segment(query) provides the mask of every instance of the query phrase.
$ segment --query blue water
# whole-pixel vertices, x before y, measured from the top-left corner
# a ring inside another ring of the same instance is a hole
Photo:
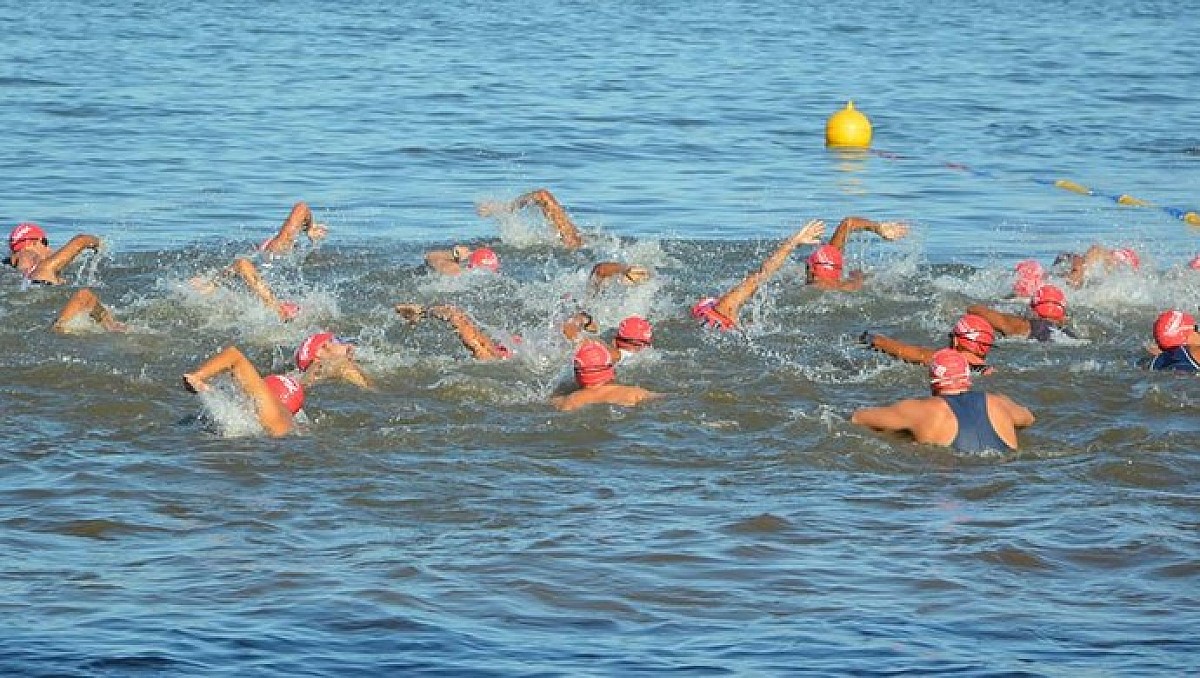
[[[1195,231],[1160,208],[1200,209],[1200,19],[1190,3],[1075,1],[1037,3],[535,2],[0,3],[0,223],[41,222],[57,243],[81,230],[102,236],[107,251],[68,279],[92,284],[137,333],[69,339],[44,332],[66,291],[26,290],[10,274],[0,316],[0,478],[0,671],[12,675],[1050,675],[1191,675],[1198,667],[1196,408],[1200,386],[1138,375],[1130,366],[1159,307],[1191,305],[1200,284],[1181,266],[1200,250]],[[1011,262],[1097,243],[1137,245],[1148,270],[1071,293],[1089,344],[1054,348],[1002,341],[996,385],[1039,413],[1020,457],[969,461],[855,430],[843,418],[856,406],[917,393],[920,371],[868,356],[851,338],[868,325],[927,343],[968,302],[1003,295]],[[242,344],[260,367],[279,368],[306,332],[329,324],[358,338],[378,393],[333,386],[310,395],[311,434],[285,441],[218,436],[187,420],[198,409],[177,378],[223,344]],[[549,338],[559,299],[574,293],[593,254],[656,265],[656,296],[610,301],[596,313],[608,325],[636,310],[657,322],[657,355],[623,374],[674,397],[649,409],[560,416],[544,405],[563,364]],[[754,268],[774,242],[813,216],[834,223],[847,213],[911,222],[912,238],[894,245],[855,241],[852,260],[878,266],[864,295],[821,298],[788,287],[793,269],[746,312],[755,320],[746,338],[699,336],[680,310]],[[180,283],[271,234],[301,198],[330,226],[330,240],[306,260],[281,263],[267,273],[314,314],[286,328],[235,303],[201,302],[178,292]],[[489,330],[524,331],[530,357],[491,369],[468,362],[452,336],[396,322],[390,303],[441,299],[468,304]],[[474,204],[548,186],[593,241],[590,252],[566,256],[526,222],[503,234]],[[428,246],[498,238],[506,277],[498,283],[432,281],[414,270]],[[850,100],[874,122],[876,154],[831,153],[823,147],[824,120]],[[1042,182],[1069,178],[1104,195],[1078,196]],[[1105,196],[1125,192],[1156,207],[1121,207]]]

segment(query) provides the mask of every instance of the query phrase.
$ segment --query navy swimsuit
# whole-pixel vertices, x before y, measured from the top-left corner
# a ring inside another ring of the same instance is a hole
[[[961,452],[976,453],[988,450],[1006,451],[1013,449],[996,432],[989,419],[987,411],[987,400],[985,392],[968,391],[958,394],[941,396],[951,408],[958,422],[958,433],[952,444],[953,448]]]
[[[1180,371],[1194,373],[1200,371],[1200,366],[1184,345],[1172,349],[1166,350],[1154,357],[1148,367],[1153,370]]]

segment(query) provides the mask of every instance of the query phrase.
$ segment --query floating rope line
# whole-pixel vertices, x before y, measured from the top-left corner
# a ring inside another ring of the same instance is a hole
[[[1177,207],[1156,205],[1149,201],[1138,198],[1128,194],[1113,194],[1100,191],[1067,179],[1036,178],[1032,180],[1037,184],[1050,186],[1081,195],[1106,198],[1121,206],[1150,208],[1158,210],[1176,219],[1193,226],[1200,226],[1200,214],[1195,210],[1190,210]],[[942,167],[986,178],[996,178],[992,173],[976,169],[961,163],[943,162]],[[870,154],[890,160],[907,160],[905,156],[893,152],[872,150]]]

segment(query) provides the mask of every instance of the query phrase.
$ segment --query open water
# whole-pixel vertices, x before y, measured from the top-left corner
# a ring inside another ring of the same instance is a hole
[[[1200,16],[1191,2],[623,2],[324,3],[300,2],[0,2],[0,221],[39,221],[58,245],[78,231],[101,235],[105,248],[68,269],[69,287],[25,289],[10,270],[0,308],[0,673],[26,676],[765,675],[1180,676],[1200,669],[1200,472],[1196,444],[1200,381],[1137,370],[1154,315],[1171,306],[1194,310],[1200,275],[1185,265],[1200,249],[1196,233],[1165,208],[1200,209]],[[992,353],[999,372],[979,385],[1014,396],[1038,415],[1018,454],[966,458],[849,425],[853,408],[925,393],[924,371],[864,350],[855,339],[867,327],[931,346],[970,302],[1006,303],[1013,263],[1098,243],[1137,247],[1144,265],[1067,292],[1079,341],[1044,345],[1004,339]],[[326,383],[309,390],[306,433],[276,441],[260,436],[232,394],[188,395],[179,377],[224,345],[238,344],[264,373],[287,370],[297,342],[323,328],[353,337],[376,391]],[[893,243],[856,235],[848,259],[870,275],[861,294],[820,294],[801,286],[803,249],[744,309],[745,332],[705,333],[686,314],[695,298],[725,291],[809,217],[835,222],[849,214],[911,222],[912,237]],[[554,412],[546,400],[569,380],[569,354],[556,323],[583,306],[609,331],[625,314],[642,313],[656,324],[656,348],[620,365],[620,379],[669,394],[641,408]],[[272,233],[301,198],[330,226],[330,238],[264,268],[269,283],[304,310],[282,325],[236,284],[204,297],[186,280],[219,269]],[[459,303],[494,335],[521,337],[514,360],[476,364],[441,323],[404,324],[391,310],[400,301]],[[474,204],[549,187],[583,228],[588,247],[568,254],[535,212],[497,222],[475,215]],[[131,332],[55,335],[47,329],[73,289],[92,286]],[[419,266],[424,251],[462,241],[494,245],[503,261],[501,276],[433,277]],[[823,149],[824,120],[851,98],[875,123],[874,154],[838,154]],[[649,285],[587,296],[586,271],[605,258],[654,267]],[[1089,197],[1044,184],[1058,178],[1096,189]],[[1124,192],[1154,204],[1127,208],[1109,198]]]

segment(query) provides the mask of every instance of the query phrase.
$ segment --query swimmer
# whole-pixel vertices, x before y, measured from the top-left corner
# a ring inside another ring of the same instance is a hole
[[[336,337],[332,332],[322,332],[308,336],[296,349],[294,359],[297,369],[303,373],[301,381],[307,387],[320,381],[334,379],[341,380],[365,389],[372,389],[373,385],[354,359],[354,343],[348,340]]]
[[[495,341],[482,330],[465,311],[455,306],[444,304],[427,307],[412,303],[395,304],[395,311],[413,325],[428,315],[449,323],[455,330],[463,344],[477,360],[484,361],[502,360],[511,357],[513,352],[509,347]]]
[[[1015,277],[1012,290],[1013,296],[1019,298],[1029,298],[1035,293],[1037,289],[1046,283],[1046,272],[1038,261],[1030,259],[1019,262],[1015,267]]]
[[[849,291],[857,291],[863,286],[864,275],[861,270],[853,271],[843,280],[844,252],[846,242],[850,234],[857,231],[868,230],[875,233],[885,240],[894,241],[907,235],[909,228],[907,224],[900,222],[878,222],[855,216],[848,216],[840,222],[828,244],[817,247],[806,260],[807,270],[806,282],[822,290]]]
[[[249,259],[238,257],[231,266],[223,270],[214,277],[208,279],[201,277],[193,278],[190,282],[193,287],[206,294],[212,293],[216,288],[216,280],[230,273],[236,273],[246,284],[253,293],[269,308],[276,312],[280,319],[285,322],[293,320],[301,310],[298,304],[288,301],[280,301],[262,277],[258,270]]]
[[[1151,350],[1152,358],[1142,364],[1151,370],[1194,372],[1200,371],[1200,362],[1196,359],[1200,351],[1200,335],[1197,331],[1196,320],[1191,314],[1178,310],[1169,310],[1160,314],[1154,323],[1153,330],[1155,345]]]
[[[32,283],[44,285],[59,285],[65,282],[60,276],[61,271],[76,259],[84,249],[98,250],[101,242],[95,235],[80,234],[73,237],[57,251],[51,251],[45,231],[37,224],[26,222],[17,225],[9,234],[10,257],[6,261]]]
[[[470,248],[464,245],[456,245],[448,250],[435,250],[428,252],[425,256],[426,264],[433,270],[444,275],[455,276],[459,275],[466,270],[481,270],[496,274],[500,267],[500,262],[496,253],[488,247]]]
[[[948,348],[937,351],[930,360],[929,369],[932,397],[902,400],[887,406],[857,409],[851,416],[851,422],[879,431],[909,432],[917,443],[949,446],[960,452],[973,453],[986,450],[1013,451],[1018,449],[1017,429],[1030,426],[1035,420],[1031,411],[1004,395],[971,390],[970,365],[960,352]]]
[[[1030,300],[1030,307],[1035,317],[1030,317],[997,311],[986,306],[977,304],[968,307],[967,312],[984,318],[1002,335],[1007,336],[1031,338],[1041,342],[1049,342],[1054,340],[1055,330],[1071,338],[1078,338],[1075,332],[1065,325],[1066,319],[1066,303],[1065,296],[1061,289],[1053,285],[1043,285],[1035,291]]]
[[[68,301],[61,311],[52,327],[52,331],[63,334],[69,334],[75,332],[71,327],[72,321],[86,314],[107,332],[127,332],[127,326],[117,321],[109,309],[103,305],[98,297],[91,289],[84,288],[77,291]]]
[[[783,265],[795,248],[802,244],[816,244],[824,231],[825,223],[819,220],[811,220],[786,240],[766,259],[758,270],[750,274],[720,298],[708,297],[700,300],[691,308],[691,315],[708,326],[728,330],[738,327],[738,317],[741,307],[754,295],[761,285],[771,278]]]
[[[186,389],[194,393],[206,391],[212,387],[206,381],[224,372],[229,371],[238,385],[254,402],[257,419],[269,436],[278,437],[286,435],[295,429],[294,415],[301,410],[304,400],[304,388],[295,378],[285,375],[273,375],[263,378],[241,351],[232,346],[222,350],[193,371],[183,375],[183,382]]]
[[[983,317],[969,313],[959,318],[949,332],[949,348],[960,352],[970,365],[972,370],[984,376],[995,372],[986,362],[986,358],[995,342],[995,331],[991,324]],[[927,365],[939,349],[913,345],[867,330],[860,337],[860,342],[871,348],[906,362]]]
[[[546,189],[540,188],[519,196],[511,202],[484,202],[477,205],[477,213],[484,218],[503,214],[511,214],[530,205],[536,205],[557,232],[564,246],[570,250],[579,249],[584,244],[577,228],[557,199]]]
[[[647,282],[651,276],[651,271],[646,267],[638,265],[630,265],[608,261],[598,263],[593,267],[589,276],[588,291],[593,295],[614,281],[626,286],[637,285]]]
[[[651,346],[653,341],[653,327],[647,320],[635,315],[624,318],[619,324],[611,342],[603,342],[609,349],[614,364],[631,354]],[[581,310],[563,323],[562,330],[564,337],[575,345],[585,340],[595,340],[584,336],[584,332],[595,334],[599,328],[590,314]]]
[[[575,378],[580,388],[566,395],[552,397],[551,404],[560,411],[572,411],[589,405],[604,404],[632,407],[651,399],[664,396],[640,387],[619,384],[615,383],[615,368],[609,348],[599,341],[587,340],[580,345],[574,354],[573,363]]]
[[[328,231],[325,225],[315,222],[312,211],[306,203],[302,201],[296,203],[276,234],[265,241],[260,245],[259,250],[265,254],[279,255],[291,252],[300,233],[304,232],[311,242],[315,243],[326,236]]]
[[[1119,267],[1126,266],[1136,272],[1140,267],[1140,259],[1136,251],[1130,248],[1120,248],[1110,249],[1097,244],[1092,246],[1083,254],[1068,252],[1061,253],[1054,262],[1054,266],[1063,271],[1063,278],[1073,287],[1080,288],[1101,266],[1104,273],[1110,273]]]

